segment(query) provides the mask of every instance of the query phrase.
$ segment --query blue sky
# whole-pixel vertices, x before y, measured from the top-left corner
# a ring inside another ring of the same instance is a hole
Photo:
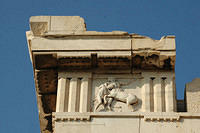
[[[72,16],[76,15],[81,16],[85,19],[87,26],[87,30],[98,31],[107,31],[118,30],[127,31],[130,33],[137,33],[143,35],[149,36],[155,39],[160,39],[161,36],[168,35],[175,35],[176,37],[177,54],[176,61],[176,79],[177,95],[179,99],[183,98],[185,83],[189,82],[196,77],[200,77],[200,64],[199,60],[200,54],[199,50],[200,50],[199,38],[200,32],[200,0],[117,0],[39,0],[0,0],[0,59],[1,63],[0,76],[1,85],[0,102],[0,133],[40,133],[36,99],[34,85],[32,66],[30,60],[25,35],[25,31],[29,30],[29,25],[28,21],[30,16],[45,15],[49,15]]]

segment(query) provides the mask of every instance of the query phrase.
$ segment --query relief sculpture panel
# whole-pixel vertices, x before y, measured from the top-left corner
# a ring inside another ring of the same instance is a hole
[[[126,77],[124,74],[124,77],[104,77],[104,74],[100,77],[94,78],[93,81],[93,87],[92,105],[92,110],[95,112],[107,112],[111,111],[116,112],[130,112],[139,111],[141,108],[142,101],[141,100],[141,82],[140,84],[141,79],[137,77]]]

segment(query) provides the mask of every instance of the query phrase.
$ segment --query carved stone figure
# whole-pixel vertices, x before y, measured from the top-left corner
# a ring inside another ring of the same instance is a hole
[[[111,81],[107,82],[99,86],[98,89],[99,89],[98,92],[97,97],[96,95],[97,105],[95,107],[95,111],[100,107],[98,106],[102,105],[104,106],[104,110],[105,109],[107,105],[108,107],[108,108],[111,112],[112,108],[111,107],[112,103],[114,100],[128,104],[126,105],[128,106],[132,106],[130,105],[137,104],[138,102],[138,98],[133,94],[124,92],[120,87],[120,83],[115,81]]]
[[[103,84],[98,87],[98,92],[96,96],[97,104],[95,107],[95,111],[100,107],[98,106],[103,105],[104,107],[105,110],[105,105],[104,103],[106,103],[104,100],[104,96],[107,95],[108,95],[108,90],[107,85],[108,87],[109,82],[107,82]]]
[[[109,110],[112,110],[111,106],[114,99],[115,100],[121,102],[126,103],[128,107],[132,107],[132,108],[131,108],[133,112],[135,110],[133,110],[133,106],[131,105],[136,104],[138,103],[138,99],[136,95],[129,93],[127,93],[118,88],[119,89],[114,89],[110,90],[109,94],[104,96],[104,101],[107,103],[104,103],[105,105],[108,104]],[[109,98],[109,100],[105,100],[108,98]]]

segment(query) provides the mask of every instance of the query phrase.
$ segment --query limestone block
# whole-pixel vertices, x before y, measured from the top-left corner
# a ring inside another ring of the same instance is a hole
[[[35,36],[39,36],[39,35],[43,34],[43,33],[48,31],[48,23],[46,22],[31,22],[30,25],[31,30]]]
[[[58,37],[63,36],[67,37],[72,35],[73,34],[77,36],[113,36],[111,37],[116,36],[123,37],[121,36],[129,38],[129,36],[128,32],[120,31],[105,32],[91,31],[84,31],[80,32],[80,30],[78,33],[78,31],[75,33],[74,33],[67,31],[61,31],[55,30],[57,31],[53,31],[45,32],[46,33],[42,34],[42,37]]]
[[[29,20],[31,22],[48,22],[49,24],[50,20],[50,16],[31,16]]]
[[[186,98],[187,108],[187,112],[200,112],[200,78],[196,78],[192,80],[192,82],[186,84]]]
[[[199,133],[200,131],[199,125],[200,119],[198,117],[194,118],[190,117],[189,119],[187,118],[181,118],[180,121],[168,121],[170,120],[165,121],[163,120],[157,121],[151,122],[153,121],[146,121],[143,119],[141,119],[140,130],[140,132],[138,133]]]
[[[77,40],[71,39],[56,39],[38,38],[33,38],[32,41],[31,49],[35,51],[38,50],[47,50],[45,51],[52,50],[131,50],[131,40],[129,39],[92,39],[75,39]]]
[[[136,113],[132,112],[130,113],[112,112],[80,113],[79,114],[75,113],[66,113],[62,112],[64,113],[54,113],[53,116],[54,117],[53,122],[55,126],[54,131],[56,133],[66,133],[66,131],[69,133],[79,133],[81,130],[81,133],[117,133],[133,133],[131,132],[138,133],[174,133],[199,133],[200,129],[199,127],[200,117],[199,113],[166,113],[162,112],[158,113],[153,112],[153,113],[148,112],[148,113],[142,112],[144,113]]]
[[[86,27],[84,21],[84,19],[79,16],[51,16],[51,31],[65,31],[74,33],[75,32],[79,32],[86,31]]]
[[[32,33],[33,31],[34,36],[40,36],[48,32],[55,31],[65,31],[65,33],[73,33],[86,31],[86,27],[84,21],[84,19],[78,16],[34,16],[30,18],[30,26]]]
[[[132,46],[133,50],[147,49],[162,50],[176,50],[175,43],[175,37],[173,36],[165,36],[163,37],[159,40],[154,40],[151,38],[143,36],[133,36],[133,41]]]
[[[31,16],[29,22],[30,20],[30,26],[31,30],[35,36],[39,36],[45,32],[49,31],[50,29],[50,16]]]
[[[133,133],[134,130],[137,133],[138,133],[139,127],[139,119],[137,118],[117,118],[93,118],[91,122],[85,121],[76,122],[70,121],[66,122],[62,121],[55,122],[55,133],[66,133],[67,130],[67,133],[80,133],[81,130],[81,133],[119,133]]]

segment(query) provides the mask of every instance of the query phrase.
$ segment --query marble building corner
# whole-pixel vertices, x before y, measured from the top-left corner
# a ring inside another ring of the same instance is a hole
[[[111,133],[116,131],[112,127],[118,127],[118,133],[125,132],[140,131],[140,133],[146,133],[148,128],[153,132],[166,129],[160,129],[164,124],[171,132],[182,131],[186,131],[192,128],[188,124],[192,121],[194,131],[199,131],[195,122],[200,122],[198,113],[200,108],[199,100],[200,80],[196,79],[186,85],[185,100],[176,100],[175,70],[176,52],[175,36],[172,35],[164,36],[158,41],[146,36],[136,34],[132,34],[122,31],[102,32],[86,30],[86,25],[83,18],[78,16],[34,16],[30,18],[30,31],[26,32],[28,46],[31,61],[33,65],[34,77],[36,89],[41,132],[44,133],[63,133],[67,132],[72,133],[95,133],[100,132]],[[178,128],[175,126],[180,123]]]

